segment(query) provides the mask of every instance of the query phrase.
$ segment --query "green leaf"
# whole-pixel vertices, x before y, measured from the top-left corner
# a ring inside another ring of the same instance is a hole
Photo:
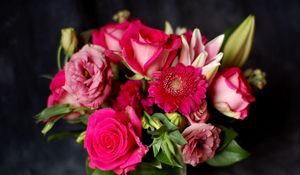
[[[218,150],[221,151],[233,140],[238,136],[238,134],[235,130],[231,128],[227,128],[223,126],[217,126],[222,130],[222,134],[223,138],[222,144],[219,148]]]
[[[164,114],[160,113],[155,113],[151,116],[154,118],[157,118],[162,121],[164,125],[169,129],[167,130],[174,130],[178,129],[174,124],[169,121],[169,120]]]
[[[224,150],[218,153],[211,159],[205,162],[208,164],[212,166],[218,167],[222,167],[231,165],[240,161],[246,158],[251,154],[239,146],[237,142],[234,140],[232,140],[224,149]]]
[[[174,142],[180,145],[183,145],[187,143],[183,136],[182,135],[178,130],[176,130],[169,133],[169,135],[170,139]]]
[[[49,74],[44,74],[39,77],[51,80],[53,79],[53,76]]]
[[[36,116],[36,122],[40,122],[46,119],[50,118],[54,116],[62,115],[72,112],[72,109],[70,105],[68,104],[64,104],[62,105],[58,105],[44,109],[43,111]]]
[[[173,167],[177,167],[182,168],[182,165],[176,161],[175,160],[177,159],[169,159],[162,150],[156,157],[157,160],[164,164],[169,165]]]
[[[78,131],[64,131],[60,132],[53,134],[49,136],[48,137],[48,141],[55,141],[60,140],[64,138],[71,137],[75,137],[79,135],[81,133]]]
[[[93,173],[90,175],[117,175],[112,171],[104,171],[97,169],[95,169]]]
[[[91,169],[89,166],[89,161],[87,157],[85,162],[86,174],[89,175],[117,175],[112,171],[104,171],[97,169]]]

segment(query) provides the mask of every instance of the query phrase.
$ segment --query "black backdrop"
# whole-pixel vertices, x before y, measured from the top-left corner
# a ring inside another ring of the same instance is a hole
[[[299,0],[286,1],[272,0],[268,1],[260,0],[231,0],[223,1],[211,0],[207,1],[203,0],[167,0],[163,1],[129,0],[97,0],[92,1],[66,0],[50,1],[36,0],[20,1],[10,0],[1,2],[0,9],[0,98],[1,102],[0,125],[0,174],[11,175],[84,175],[84,161],[86,154],[84,150],[71,139],[62,141],[48,143],[46,139],[40,132],[41,126],[36,125],[31,117],[45,106],[47,97],[49,93],[48,87],[49,81],[39,78],[41,74],[50,73],[54,74],[56,70],[55,58],[61,28],[70,26],[74,27],[79,31],[98,27],[110,21],[113,14],[118,10],[126,8],[130,10],[134,17],[141,18],[144,23],[154,27],[162,28],[164,20],[168,19],[174,26],[199,27],[204,34],[210,39],[222,32],[228,27],[239,23],[249,14],[255,14],[257,27],[253,50],[250,59],[245,67],[260,67],[267,72],[268,85],[262,93],[257,94],[257,101],[252,106],[250,115],[239,128],[241,144],[252,153],[251,157],[244,161],[231,167],[213,169],[205,165],[195,168],[189,167],[189,174],[208,174],[227,175],[231,174],[254,175],[299,175],[299,92],[299,53]]]

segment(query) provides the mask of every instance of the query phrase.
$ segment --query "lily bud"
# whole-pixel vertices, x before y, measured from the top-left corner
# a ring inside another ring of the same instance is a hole
[[[63,48],[65,52],[65,54],[71,56],[73,54],[77,47],[78,43],[78,41],[75,30],[72,28],[66,28],[61,30],[61,45]]]
[[[266,79],[266,75],[265,72],[264,72],[259,69],[247,69],[244,73],[245,76],[250,84],[255,87],[259,89],[260,90],[262,90],[265,86],[267,83]]]
[[[228,38],[228,39],[224,46],[223,50],[224,56],[222,60],[222,68],[229,67],[241,67],[246,61],[249,55],[252,45],[254,36],[255,24],[255,18],[253,15],[249,15],[233,32]]]
[[[166,113],[167,118],[169,119],[171,123],[172,123],[176,126],[178,127],[179,131],[182,131],[184,128],[186,124],[185,118],[180,115],[179,113],[175,112],[171,113]]]

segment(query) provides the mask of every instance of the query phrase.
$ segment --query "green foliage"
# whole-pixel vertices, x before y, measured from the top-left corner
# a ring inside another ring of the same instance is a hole
[[[246,158],[251,154],[239,146],[237,142],[234,140],[232,140],[222,151],[217,153],[213,158],[207,161],[206,161],[209,165],[217,167],[222,167],[231,165],[240,161]]]
[[[149,134],[152,135],[153,142],[151,144],[154,156],[158,161],[164,164],[169,165],[173,167],[177,167],[182,168],[182,156],[180,151],[177,145],[181,145],[186,144],[186,141],[178,130],[177,126],[170,122],[169,120],[164,114],[160,113],[156,113],[151,116],[151,118],[146,112],[144,117],[148,119],[147,120],[149,126],[148,131]],[[160,128],[155,127],[158,122],[164,124],[159,127]],[[153,122],[155,125],[155,126],[153,126]]]

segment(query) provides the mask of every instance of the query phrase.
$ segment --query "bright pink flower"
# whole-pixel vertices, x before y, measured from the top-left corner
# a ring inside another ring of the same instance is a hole
[[[201,122],[204,123],[209,119],[209,114],[207,108],[207,103],[204,99],[202,103],[201,102],[200,108],[196,111],[191,112],[190,114],[186,115],[186,117],[188,120],[190,124],[197,123]]]
[[[205,77],[201,73],[201,69],[190,66],[185,66],[181,64],[177,64],[175,67],[171,67],[163,71],[154,73],[153,75],[153,79],[148,90],[149,96],[154,98],[155,103],[166,112],[174,112],[178,110],[185,115],[198,110],[202,102],[206,97],[205,93],[206,93],[207,84],[205,81]]]
[[[200,123],[196,124],[193,124],[188,127],[184,130],[182,134],[185,139],[188,143],[184,145],[181,148],[181,150],[183,155],[183,159],[186,164],[191,164],[192,166],[196,166],[196,165],[212,158],[215,154],[216,149],[218,148],[220,143],[219,134],[221,131],[220,129],[210,124]]]
[[[124,58],[128,66],[135,72],[145,76],[150,77],[154,71],[162,70],[170,66],[170,65],[174,59],[181,44],[180,38],[174,35],[169,36],[162,31],[148,27],[144,25],[138,20],[131,23],[128,28],[120,42],[123,52]]]
[[[117,56],[121,54],[122,49],[119,43],[119,42],[123,36],[124,33],[128,27],[130,23],[128,21],[124,21],[126,22],[112,24],[108,24],[102,27],[98,30],[96,30],[93,32],[92,33],[92,43],[95,44],[100,45],[105,48],[111,51],[106,52],[108,53],[110,59],[115,62],[121,61],[121,57],[119,56]],[[116,54],[111,54],[114,53]]]
[[[82,49],[73,55],[70,60],[65,67],[66,78],[66,82],[64,88],[65,90],[75,97],[77,101],[85,106],[96,109],[100,106],[109,95],[111,90],[111,83],[113,74],[111,69],[110,64],[107,60],[104,53],[105,49],[100,46],[92,45],[85,45]]]
[[[127,106],[131,106],[138,114],[141,114],[142,110],[141,109],[141,93],[142,81],[140,80],[128,80],[126,83],[120,86],[120,90],[118,96],[114,102],[113,101],[113,106],[115,110],[120,111],[124,111]]]
[[[80,105],[72,95],[71,95],[63,89],[63,87],[65,84],[65,73],[63,69],[59,71],[53,78],[50,85],[51,94],[48,98],[48,100],[47,107],[51,107],[56,105],[65,104],[69,104],[74,107],[79,107]],[[81,115],[80,113],[72,113],[63,118],[70,120],[75,119]]]
[[[240,68],[230,68],[226,69],[218,74],[210,87],[211,88],[210,97],[216,109],[225,115],[231,117],[238,119],[244,119],[248,114],[249,104],[255,100],[251,93],[251,88],[247,81],[242,74]]]
[[[111,170],[118,174],[125,174],[130,171],[135,169],[138,163],[140,163],[148,150],[147,146],[143,145],[140,139],[142,130],[141,122],[138,117],[134,111],[132,107],[127,107],[125,112],[117,112],[110,108],[105,108],[98,110],[89,117],[84,144],[85,149],[86,147],[89,157],[89,165],[92,169],[97,168],[104,171]]]

